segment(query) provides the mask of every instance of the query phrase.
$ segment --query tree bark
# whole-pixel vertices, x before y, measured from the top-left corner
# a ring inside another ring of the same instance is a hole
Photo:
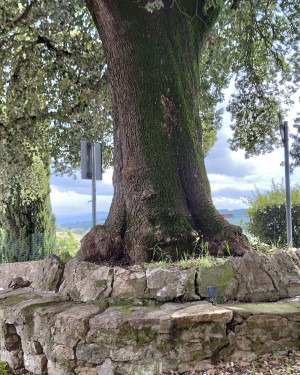
[[[86,0],[100,35],[107,59],[108,80],[113,108],[114,126],[114,195],[109,215],[104,226],[96,226],[83,238],[80,256],[83,260],[106,261],[132,260],[138,262],[154,260],[164,257],[179,258],[184,253],[191,253],[196,242],[208,243],[210,254],[227,254],[229,248],[231,253],[241,255],[251,249],[240,228],[228,224],[217,211],[213,205],[202,152],[202,130],[198,114],[201,103],[198,93],[199,76],[198,69],[203,40],[216,20],[218,9],[212,9],[204,13],[202,1],[184,0],[181,7],[172,6],[172,1],[166,1],[163,9],[152,14],[145,10],[143,1],[129,0]]]

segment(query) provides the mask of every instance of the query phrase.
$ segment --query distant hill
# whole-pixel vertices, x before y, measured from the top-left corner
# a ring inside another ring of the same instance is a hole
[[[69,215],[56,215],[56,223],[59,228],[63,227],[70,230],[73,229],[73,232],[81,233],[85,232],[92,227],[92,213],[85,213],[71,216]],[[224,215],[225,219],[232,224],[237,225],[241,225],[241,221],[246,222],[249,220],[245,213],[246,209],[238,209],[230,210],[226,209],[222,209],[218,211]],[[97,212],[97,224],[103,224],[108,216],[108,212],[104,212],[100,211],[102,212]]]
[[[72,230],[72,232],[76,233],[83,234],[89,230],[92,226],[92,213],[85,213],[87,214],[82,214],[70,216],[58,215],[56,217],[56,231]],[[97,224],[103,224],[108,216],[108,212],[97,212],[96,216]]]
[[[71,215],[73,216],[67,215],[56,215],[56,224],[59,225],[63,226],[74,225],[74,223],[88,222],[92,223],[92,213],[81,213],[83,214]],[[102,212],[102,211],[96,213],[97,221],[98,224],[102,224],[106,219],[108,215],[108,212]]]

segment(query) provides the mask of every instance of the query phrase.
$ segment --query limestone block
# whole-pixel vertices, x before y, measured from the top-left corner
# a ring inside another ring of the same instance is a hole
[[[229,356],[231,357],[227,357],[227,360],[230,360],[234,362],[246,361],[250,362],[257,358],[257,355],[254,353],[250,351],[236,350]]]
[[[13,370],[17,370],[22,368],[24,367],[23,356],[23,352],[19,350],[7,351],[9,350],[0,350],[0,358],[2,362],[6,362]]]
[[[32,321],[36,310],[40,308],[48,305],[52,305],[58,303],[63,302],[67,299],[63,296],[58,295],[43,293],[38,294],[40,295],[35,295],[35,298],[30,299],[22,301],[12,308],[12,312],[14,317],[14,321],[19,325],[23,325]]]
[[[45,372],[47,368],[47,364],[48,362],[47,358],[44,354],[38,355],[32,355],[26,354],[28,355],[24,355],[24,367],[29,371],[35,374],[41,374]]]
[[[191,306],[184,308],[186,309],[181,309],[173,313],[171,316],[172,319],[176,325],[177,328],[190,327],[198,323],[203,322],[216,322],[225,324],[231,321],[233,316],[233,312],[229,310],[216,306],[204,304],[199,304]]]
[[[300,311],[299,313],[294,315],[293,317],[293,321],[296,322],[300,322]]]
[[[211,362],[207,360],[201,360],[203,361],[196,360],[194,361],[183,362],[179,364],[178,371],[180,373],[184,373],[190,371],[194,372],[199,371],[203,372],[207,370],[211,367]]]
[[[43,260],[39,266],[36,273],[32,286],[33,288],[42,290],[47,291],[57,291],[60,283],[64,268],[63,264],[60,260],[60,258],[53,254],[51,254]]]
[[[53,356],[59,361],[57,362],[66,361],[70,361],[75,359],[74,351],[73,348],[63,345],[55,345],[53,349]]]
[[[73,259],[66,264],[64,275],[64,279],[58,293],[67,294],[74,300],[85,302],[90,302],[102,298],[106,298],[112,293],[113,269],[106,266],[100,266],[86,262],[81,262],[77,259]]]
[[[146,271],[147,283],[147,287],[145,293],[146,298],[154,298],[160,302],[164,302],[171,301],[177,298],[184,298],[185,294],[188,301],[193,297],[193,299],[199,299],[195,292],[194,286],[195,284],[195,270],[189,270],[189,271],[177,268],[178,267],[168,267],[158,266],[149,268]]]
[[[80,341],[76,347],[76,353],[77,363],[84,364],[84,365],[89,364],[94,364],[99,365],[97,364],[102,363],[109,352],[107,348],[106,349],[103,345],[99,345],[94,343],[89,344],[84,341]]]
[[[98,371],[98,375],[114,375],[114,369],[115,367],[111,359],[106,359],[104,363],[100,366],[99,365],[97,369]]]
[[[79,366],[75,368],[74,371],[76,375],[98,375],[98,371],[96,367],[81,367]]]
[[[283,327],[287,326],[288,322],[286,318],[280,316],[260,315],[254,315],[249,317],[247,321],[248,327],[253,328],[258,328],[277,327]]]
[[[32,288],[28,287],[29,288],[24,288],[13,290],[5,290],[0,293],[0,307],[1,305],[0,314],[0,318],[2,322],[4,319],[7,324],[14,324],[16,320],[15,316],[12,312],[17,306],[23,302],[27,305],[28,301],[29,301],[41,298],[41,294],[33,290]],[[30,305],[33,302],[29,302]]]
[[[50,304],[46,306],[40,308],[36,310],[33,319],[33,331],[32,338],[34,341],[38,341],[43,350],[47,357],[47,358],[51,358],[52,352],[52,348],[53,344],[52,335],[54,332],[54,325],[56,317],[58,314],[70,308],[75,303],[67,302],[62,302],[57,304]],[[33,343],[32,348],[32,353],[39,354],[35,352],[39,347]]]
[[[293,297],[300,294],[300,270],[295,252],[277,251],[273,257],[269,257],[255,253],[250,253],[246,254],[241,258],[232,258],[235,272],[235,276],[237,283],[235,298],[240,301],[276,301],[283,298]]]
[[[140,266],[136,265],[127,269],[120,267],[114,267],[114,280],[112,293],[112,297],[121,297],[119,298],[129,297],[144,298],[144,296],[146,285],[146,275],[144,269]]]
[[[137,330],[142,330],[149,329],[154,332],[161,333],[170,333],[172,326],[172,321],[170,316],[173,311],[171,311],[164,309],[157,309],[159,308],[154,309],[150,307],[141,307],[135,309],[131,314],[126,317],[126,320],[132,329]]]
[[[135,364],[125,363],[117,367],[117,371],[118,375],[134,375],[132,374],[139,375],[155,375],[162,374],[162,366],[158,364]],[[108,373],[102,372],[104,373],[100,373],[97,375],[113,375],[113,373]]]
[[[123,347],[116,350],[114,350],[112,349],[110,353],[110,357],[113,361],[118,362],[123,362],[134,361],[138,359],[141,359],[141,351],[136,349],[136,347],[132,347],[128,346],[125,348],[123,348]]]
[[[296,255],[294,251],[281,251],[279,250],[275,252],[274,257],[269,260],[274,261],[276,265],[276,269],[278,269],[277,276],[280,282],[280,289],[286,290],[283,296],[285,298],[297,296],[300,295],[300,261]]]
[[[192,268],[187,269],[185,270],[187,275],[187,280],[185,284],[185,293],[182,300],[185,301],[197,301],[201,299],[201,298],[197,292],[199,291],[197,290],[196,292],[196,286],[195,288],[196,281],[196,277],[198,274],[198,270],[192,267]]]
[[[107,308],[104,312],[93,317],[89,320],[90,330],[88,336],[93,338],[94,333],[101,332],[101,333],[110,332],[118,332],[122,324],[122,320],[125,313],[116,307]]]
[[[266,272],[264,265],[268,261],[268,257],[255,253],[249,253],[241,258],[233,258],[232,260],[235,270],[235,275],[238,284],[235,298],[239,301],[268,301],[277,300],[280,296],[279,285],[277,285],[271,277],[270,272]]]
[[[13,279],[17,277],[21,277],[25,280],[33,281],[36,275],[37,270],[39,267],[39,261],[33,261],[29,262],[8,263],[4,263],[0,264],[0,276],[1,274],[0,283],[0,288],[7,288],[8,285],[12,280]]]
[[[52,330],[52,338],[55,342],[67,345],[71,347],[75,346],[78,341],[85,338],[87,333],[89,330],[89,319],[100,311],[99,307],[89,304],[79,304],[70,307],[56,315],[54,323]]]
[[[58,362],[54,356],[55,360],[52,360],[48,358],[47,369],[47,374],[50,375],[74,375],[74,370],[73,372],[74,364],[75,364],[74,361],[70,361]]]
[[[235,299],[237,284],[234,273],[234,267],[233,263],[230,258],[224,264],[220,265],[213,265],[209,267],[205,267],[197,269],[197,274],[196,283],[199,295],[203,298],[211,297],[220,303],[230,300]]]

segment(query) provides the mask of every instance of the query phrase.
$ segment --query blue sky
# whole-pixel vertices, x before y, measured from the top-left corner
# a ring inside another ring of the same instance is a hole
[[[257,187],[262,192],[271,188],[272,178],[276,183],[280,183],[284,177],[284,167],[280,165],[284,158],[284,152],[283,147],[274,151],[270,154],[245,159],[243,151],[234,152],[230,150],[227,140],[231,135],[231,131],[229,127],[230,121],[230,115],[225,112],[223,120],[223,127],[218,133],[218,139],[205,161],[207,172],[211,187],[213,202],[218,209],[233,209],[246,207],[244,199],[250,196],[252,191]],[[90,213],[92,209],[91,200],[91,180],[81,180],[79,171],[75,180],[70,177],[60,177],[52,175],[50,180],[51,190],[51,200],[53,212],[57,216],[76,215],[82,213]],[[113,193],[113,189],[111,181],[112,177],[112,168],[104,173],[102,181],[97,181],[96,187],[97,191],[97,211],[108,211],[111,203]],[[300,168],[296,168],[291,178],[291,186],[300,181]],[[293,119],[296,115],[296,104],[285,120],[289,120],[289,126],[291,132],[292,128]]]

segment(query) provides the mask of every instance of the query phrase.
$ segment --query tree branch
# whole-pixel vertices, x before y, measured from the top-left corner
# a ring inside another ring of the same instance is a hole
[[[65,50],[57,49],[59,48],[55,47],[52,41],[46,37],[39,35],[37,41],[36,40],[35,44],[43,44],[50,50],[54,51],[59,56],[69,57],[72,55],[69,51]]]
[[[33,0],[32,2],[28,4],[23,13],[17,18],[13,21],[9,22],[11,23],[7,26],[11,29],[17,26],[24,20],[27,18],[34,4],[37,3],[37,0]]]

